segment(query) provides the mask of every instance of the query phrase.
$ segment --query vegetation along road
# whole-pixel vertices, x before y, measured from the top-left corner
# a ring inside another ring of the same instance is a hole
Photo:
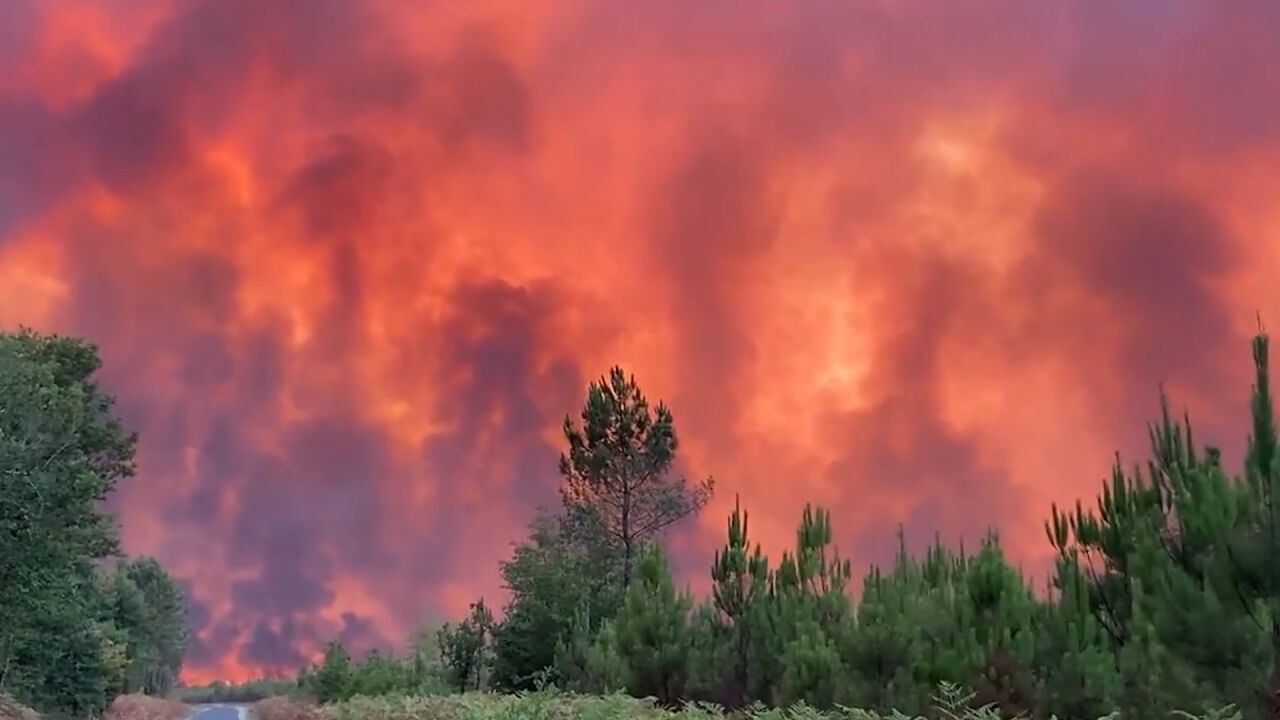
[[[244,706],[228,705],[208,705],[204,706],[195,706],[192,713],[187,720],[247,720],[247,713]]]

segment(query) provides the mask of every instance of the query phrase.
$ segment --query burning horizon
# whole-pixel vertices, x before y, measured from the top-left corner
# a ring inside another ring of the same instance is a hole
[[[967,11],[948,1],[681,2],[341,2],[11,0],[0,14],[0,324],[83,335],[102,346],[105,383],[140,440],[138,474],[115,492],[127,552],[156,555],[185,583],[197,632],[184,676],[193,682],[295,668],[335,634],[361,647],[398,642],[426,615],[458,616],[475,597],[500,598],[498,567],[539,505],[555,505],[561,419],[580,410],[587,383],[619,363],[674,410],[686,474],[716,476],[717,499],[672,538],[683,575],[698,588],[736,492],[770,554],[789,544],[805,501],[830,507],[842,551],[863,565],[888,558],[899,522],[916,548],[934,534],[973,539],[994,523],[1015,559],[1034,570],[1049,556],[1041,525],[1052,503],[1092,497],[1118,449],[1130,463],[1145,457],[1145,422],[1158,411],[1158,382],[1230,459],[1244,444],[1254,318],[1280,318],[1280,204],[1280,4],[1148,0],[1117,7],[998,0]]]

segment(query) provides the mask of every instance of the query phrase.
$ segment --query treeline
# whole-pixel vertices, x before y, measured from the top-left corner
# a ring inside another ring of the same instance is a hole
[[[182,593],[167,572],[152,558],[129,560],[121,557],[115,520],[100,507],[119,479],[133,474],[136,437],[125,430],[113,412],[113,400],[93,382],[101,361],[94,346],[78,340],[22,331],[0,334],[0,691],[40,710],[81,718],[99,713],[115,695],[128,692],[168,693],[180,672],[188,635]]]
[[[272,697],[296,695],[299,689],[295,679],[283,679],[260,678],[237,683],[230,683],[223,681],[216,681],[202,686],[180,685],[175,689],[175,696],[186,704],[252,703]]]
[[[1119,711],[1124,717],[1152,718],[1233,706],[1248,719],[1280,714],[1280,458],[1268,373],[1268,339],[1260,334],[1253,343],[1256,380],[1250,405],[1251,431],[1242,469],[1228,474],[1216,449],[1195,446],[1190,419],[1174,420],[1164,402],[1160,419],[1149,426],[1152,457],[1142,466],[1116,465],[1094,507],[1053,508],[1044,529],[1059,557],[1045,592],[1038,593],[1006,559],[994,532],[969,553],[937,542],[919,557],[907,552],[903,541],[891,566],[871,569],[856,587],[833,541],[833,518],[822,508],[805,509],[793,548],[773,563],[750,538],[747,514],[735,506],[724,543],[711,564],[712,594],[701,603],[676,587],[660,541],[660,529],[701,509],[712,488],[710,480],[691,486],[669,474],[677,445],[671,414],[662,404],[653,412],[634,383],[619,371],[591,386],[580,426],[566,419],[563,509],[537,521],[501,571],[512,596],[500,621],[479,601],[466,620],[437,632],[437,651],[427,658],[421,635],[407,657],[353,661],[338,643],[299,679],[303,689],[327,702],[361,694],[473,689],[516,691],[550,686],[593,693],[617,689],[669,703],[701,699],[734,708],[752,704],[862,707],[880,712],[926,713],[940,682],[964,686],[1005,715],[1091,719]]]

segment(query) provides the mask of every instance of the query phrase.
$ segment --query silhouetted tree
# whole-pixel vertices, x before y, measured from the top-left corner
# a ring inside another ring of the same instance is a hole
[[[470,616],[456,625],[447,624],[439,631],[439,641],[442,661],[455,687],[461,692],[470,688],[481,689],[485,676],[485,668],[494,623],[492,615],[482,599],[471,605]]]
[[[567,416],[563,428],[570,449],[560,458],[560,471],[564,478],[562,494],[569,522],[588,542],[615,549],[619,558],[619,582],[624,589],[630,582],[634,559],[644,543],[675,522],[699,511],[707,503],[714,486],[710,477],[694,485],[669,474],[678,445],[672,414],[662,402],[652,411],[633,376],[629,378],[616,366],[607,377],[591,384],[579,427]]]

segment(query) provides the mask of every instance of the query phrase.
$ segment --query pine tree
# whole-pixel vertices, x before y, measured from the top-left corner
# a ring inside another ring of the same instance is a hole
[[[1259,623],[1265,624],[1270,646],[1270,674],[1263,692],[1266,710],[1273,716],[1280,715],[1280,448],[1269,379],[1269,337],[1260,332],[1253,342],[1255,381],[1251,402],[1252,427],[1246,452],[1244,486],[1249,490],[1247,507],[1253,508],[1253,521],[1242,536],[1233,537],[1231,559],[1243,558],[1238,574],[1241,591],[1262,602],[1266,610],[1266,618]]]
[[[614,367],[607,378],[591,383],[580,429],[566,416],[563,428],[570,450],[560,458],[560,472],[564,478],[562,497],[570,525],[586,542],[616,549],[619,559],[618,577],[622,588],[629,586],[635,558],[646,543],[672,524],[701,510],[711,496],[714,482],[709,478],[690,487],[684,479],[669,476],[678,445],[671,411],[661,402],[653,412],[633,377],[628,378],[621,368]]]
[[[802,702],[817,708],[830,708],[837,699],[837,689],[844,677],[844,668],[838,651],[817,620],[811,617],[798,621],[793,637],[785,644],[780,661],[782,671],[774,701],[782,707]]]
[[[1277,534],[1275,426],[1270,399],[1266,335],[1258,335],[1253,345],[1256,380],[1251,403],[1252,430],[1243,478],[1233,479],[1222,469],[1220,453],[1212,447],[1197,451],[1189,418],[1175,423],[1162,392],[1160,421],[1150,426],[1152,457],[1145,468],[1125,472],[1118,463],[1099,500],[1097,513],[1084,511],[1079,504],[1071,514],[1054,511],[1047,530],[1063,561],[1059,566],[1083,576],[1091,610],[1106,633],[1124,681],[1124,703],[1131,708],[1174,707],[1180,703],[1237,704],[1248,716],[1268,716],[1280,707],[1269,703],[1267,672],[1274,672],[1280,629],[1275,617],[1280,590],[1274,561],[1280,553],[1273,541]],[[1149,666],[1155,654],[1165,659],[1159,678]],[[1059,589],[1074,579],[1060,578]]]
[[[692,601],[688,595],[676,590],[665,555],[659,548],[648,548],[640,558],[635,580],[629,588],[622,607],[611,626],[616,633],[618,654],[626,665],[629,691],[638,696],[653,696],[664,704],[672,704],[684,697],[689,676],[689,654],[690,650],[689,619]]]
[[[1094,720],[1107,714],[1116,707],[1121,680],[1112,646],[1105,632],[1092,611],[1085,579],[1078,566],[1078,558],[1070,554],[1059,559],[1056,574],[1056,596],[1046,605],[1037,648],[1037,666],[1042,683],[1043,707],[1048,708],[1061,720]]]
[[[332,641],[326,648],[322,663],[312,676],[317,698],[320,702],[334,702],[344,700],[351,696],[352,688],[352,665],[350,656],[344,645],[338,641]]]
[[[994,704],[1005,714],[1015,716],[1029,713],[1037,707],[1040,692],[1033,673],[1040,609],[1033,594],[1020,573],[1006,562],[996,534],[993,530],[983,539],[979,552],[965,564],[964,585],[965,604],[959,616],[970,627],[977,646],[976,678],[970,684],[980,705]]]
[[[854,628],[846,588],[850,570],[849,562],[841,560],[834,545],[829,513],[825,509],[806,506],[798,529],[795,552],[785,552],[776,570],[770,577],[768,597],[757,604],[758,610],[748,613],[753,631],[750,643],[749,694],[756,699],[778,702],[780,698],[809,697],[817,700],[827,696],[823,688],[834,687],[840,674],[839,649],[848,643]],[[817,672],[837,673],[833,678],[818,677]],[[788,672],[787,663],[793,661],[799,664]],[[836,652],[836,663],[830,663],[831,653]]]
[[[768,596],[769,565],[758,544],[752,550],[748,536],[748,518],[735,497],[735,508],[728,521],[728,538],[725,547],[716,553],[712,567],[712,598],[731,648],[731,671],[726,685],[717,694],[724,704],[735,707],[743,702],[748,688],[752,622],[755,608]]]
[[[737,708],[744,704],[746,690],[745,681],[746,673],[745,663],[749,662],[749,654],[737,643],[733,626],[727,624],[712,600],[700,603],[692,613],[689,626],[690,668],[688,695],[691,700],[714,703],[722,707]],[[736,666],[740,657],[745,657],[741,681],[737,680]]]
[[[916,630],[906,618],[910,615],[905,606],[916,597],[900,590],[900,575],[892,572],[887,576],[873,566],[865,577],[856,615],[857,629],[843,653],[852,684],[850,690],[854,705],[883,713],[898,710],[910,713],[920,712],[924,697],[918,695],[913,673],[918,666],[919,643]],[[901,569],[909,560],[901,548],[896,568]]]
[[[620,646],[617,630],[613,620],[607,620],[602,626],[593,643],[587,652],[585,660],[586,674],[586,690],[598,693],[612,693],[635,687],[631,667]],[[631,690],[643,695],[643,691]]]

